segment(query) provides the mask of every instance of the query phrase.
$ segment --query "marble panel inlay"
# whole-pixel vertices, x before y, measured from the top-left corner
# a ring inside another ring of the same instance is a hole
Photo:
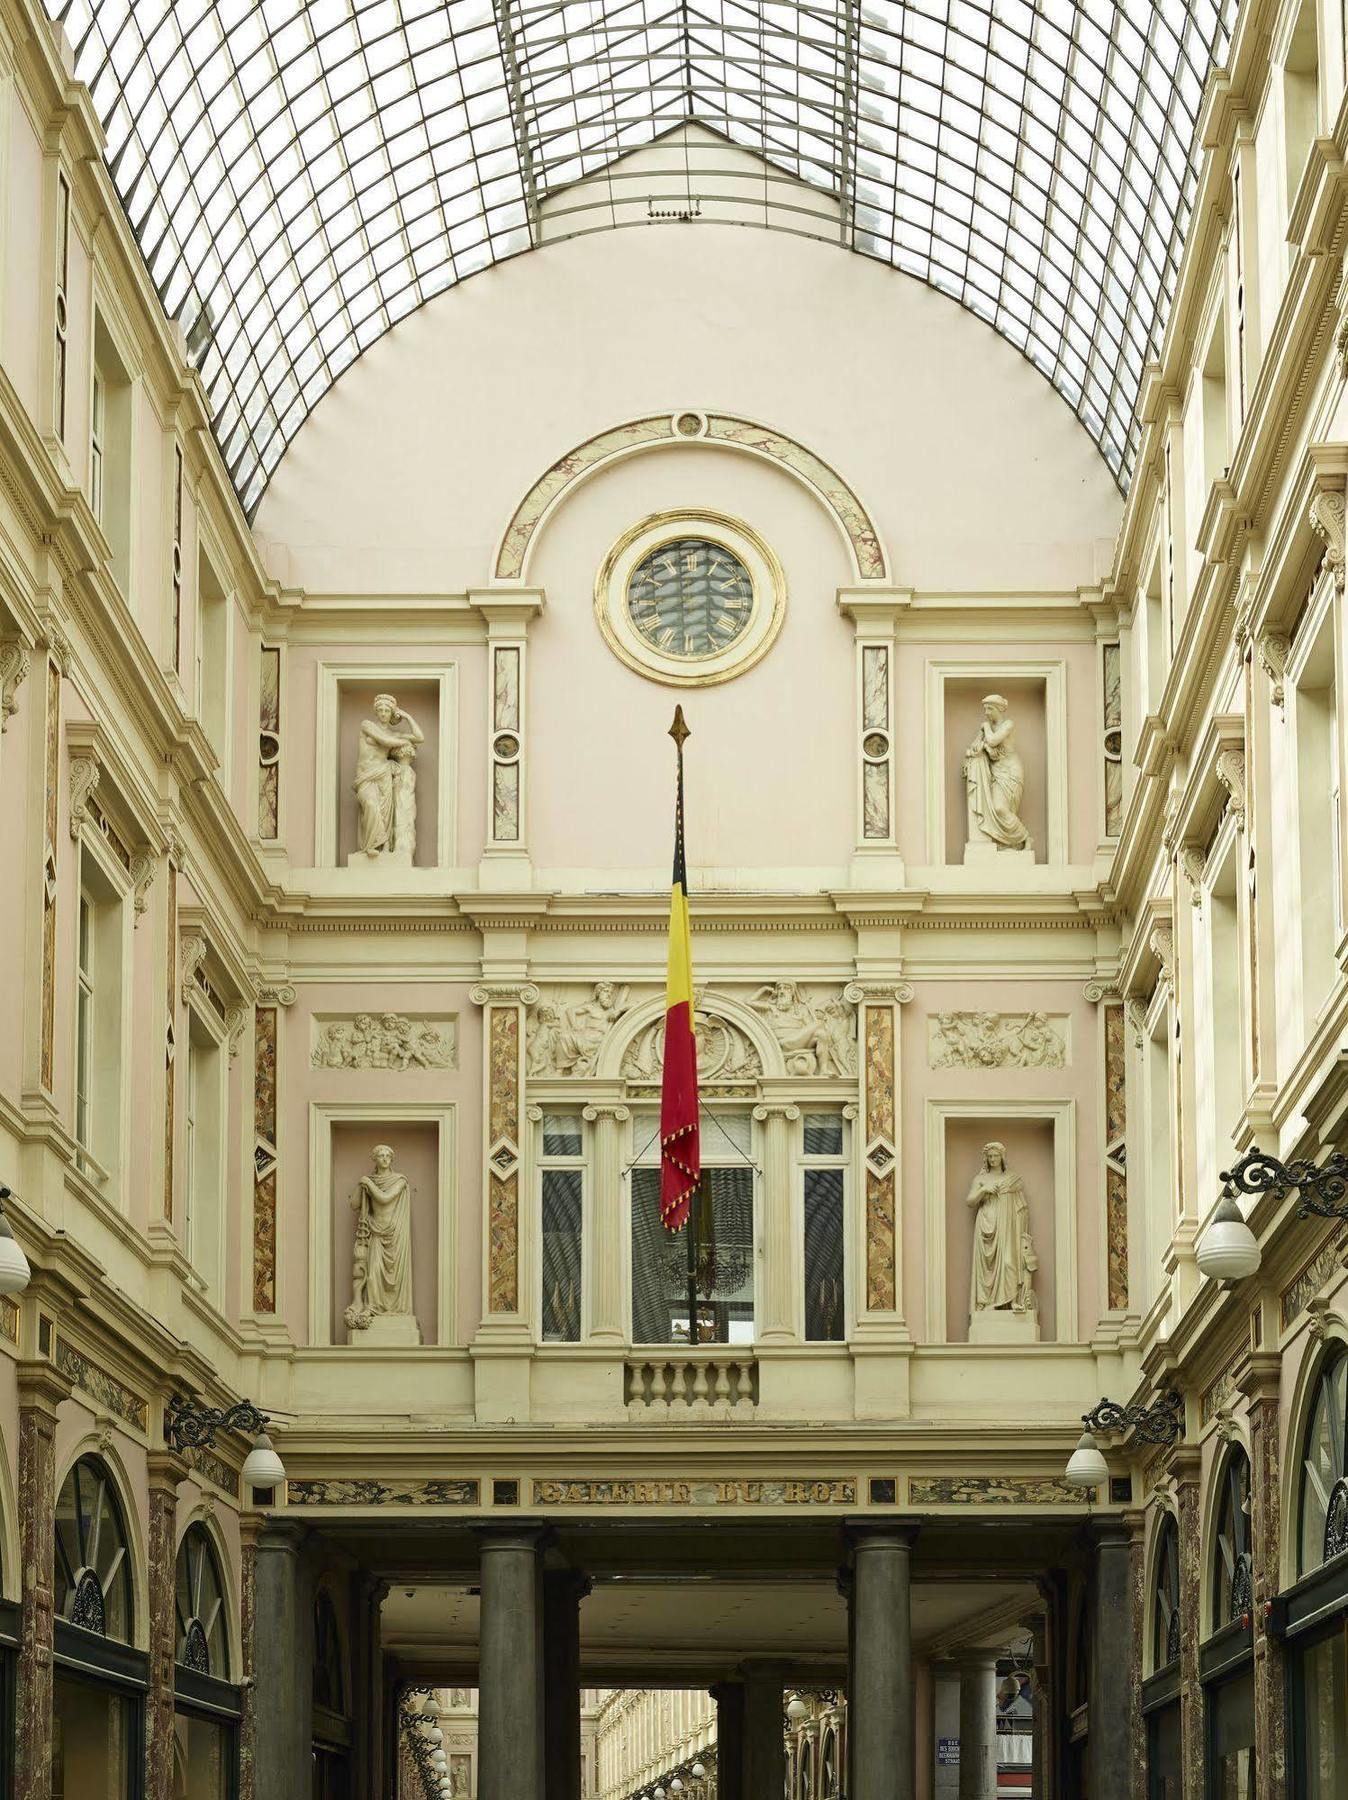
[[[474,1479],[383,1479],[290,1479],[287,1484],[288,1505],[369,1506],[476,1506],[479,1501],[479,1482]]]
[[[146,1432],[148,1428],[148,1402],[76,1349],[58,1333],[53,1360],[55,1366],[89,1397],[138,1431]]]
[[[177,869],[170,859],[166,874],[167,900],[167,929],[166,962],[167,993],[164,1072],[165,1088],[163,1217],[171,1223],[174,1211],[176,1059],[177,977]]]
[[[1126,1311],[1129,1298],[1128,1202],[1126,1154],[1126,1029],[1123,1005],[1111,1003],[1104,1006],[1104,1087],[1106,1132],[1105,1155],[1107,1270],[1107,1303],[1109,1310]]]
[[[279,784],[281,741],[280,680],[280,651],[278,647],[262,645],[260,654],[259,741],[258,768],[258,834],[263,840],[277,837],[279,821]]]
[[[277,1162],[277,1057],[278,1009],[273,1006],[258,1006],[255,1013],[254,1120],[255,1124],[252,1286],[254,1312],[268,1314],[276,1311]]]
[[[1122,822],[1123,800],[1121,663],[1119,642],[1110,642],[1103,645],[1102,668],[1103,694],[1103,784],[1105,808],[1105,832],[1107,837],[1118,837]]]
[[[1345,1246],[1336,1241],[1331,1241],[1320,1248],[1286,1288],[1282,1291],[1280,1307],[1281,1324],[1284,1329],[1290,1327],[1301,1315],[1311,1301],[1342,1267]]]
[[[516,1005],[493,1005],[490,1009],[489,1040],[489,1312],[515,1312],[519,1310],[519,1174],[518,1170],[519,1110],[520,1010]]]
[[[0,1296],[0,1334],[17,1346],[19,1337],[20,1310],[18,1304],[8,1296]]]
[[[866,1269],[866,1301],[868,1310],[893,1311],[897,1304],[895,1181],[895,1025],[892,1005],[880,1004],[865,1006]]]
[[[909,1504],[946,1505],[1080,1505],[1095,1498],[1094,1491],[1078,1489],[1055,1477],[979,1475],[912,1477],[909,1483]]]
[[[220,1457],[209,1450],[188,1445],[182,1452],[184,1459],[193,1470],[223,1492],[237,1499],[240,1491],[240,1477]]]
[[[57,663],[49,659],[47,666],[47,698],[45,752],[45,799],[42,937],[42,1008],[40,1026],[40,1069],[42,1085],[50,1091],[54,1078],[54,1045],[57,873],[57,827],[59,804],[59,738],[61,673]]]

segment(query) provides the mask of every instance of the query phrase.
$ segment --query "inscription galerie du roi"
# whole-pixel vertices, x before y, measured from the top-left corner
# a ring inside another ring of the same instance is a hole
[[[855,1505],[857,1484],[851,1479],[828,1479],[771,1481],[749,1480],[720,1480],[698,1481],[660,1479],[599,1481],[573,1480],[534,1480],[533,1495],[537,1504],[688,1505]]]

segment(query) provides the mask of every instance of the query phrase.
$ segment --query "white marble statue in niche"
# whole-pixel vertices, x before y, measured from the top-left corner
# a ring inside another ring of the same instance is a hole
[[[969,1342],[997,1343],[1039,1341],[1039,1313],[1032,1279],[1038,1268],[1029,1225],[1029,1201],[1022,1178],[1007,1166],[1005,1146],[993,1140],[983,1146],[981,1165],[971,1185],[966,1201],[974,1211],[970,1301]]]
[[[366,1344],[419,1344],[421,1339],[413,1304],[411,1224],[411,1190],[406,1176],[393,1168],[394,1150],[385,1143],[372,1149],[373,1174],[362,1177],[350,1202],[358,1214],[353,1255],[352,1299],[343,1316],[350,1331],[361,1333]]]
[[[967,800],[967,840],[963,857],[966,864],[1012,855],[1024,860],[1033,860],[1032,840],[1019,815],[1025,784],[1024,764],[1015,746],[1015,725],[1008,712],[1008,703],[1002,695],[990,694],[982,702],[983,718],[976,736],[965,753],[963,768]]]
[[[416,747],[424,741],[424,732],[391,694],[379,694],[373,702],[374,717],[361,722],[353,790],[357,800],[359,849],[347,858],[350,866],[382,861],[410,867],[413,861],[416,831]]]

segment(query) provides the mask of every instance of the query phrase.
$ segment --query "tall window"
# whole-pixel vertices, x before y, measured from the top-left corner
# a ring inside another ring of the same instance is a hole
[[[224,1065],[221,1046],[194,1008],[189,1017],[185,1107],[184,1230],[186,1255],[209,1293],[218,1297],[222,1271],[222,1220],[223,1216],[225,1099],[223,1083]]]
[[[805,1287],[805,1338],[816,1341],[841,1341],[846,1337],[845,1244],[845,1126],[841,1113],[806,1114],[803,1121],[804,1257]]]
[[[642,1163],[631,1172],[633,1339],[636,1343],[690,1343],[690,1280],[696,1291],[696,1342],[750,1344],[754,1334],[754,1172],[750,1162],[750,1121],[744,1114],[718,1114],[705,1116],[702,1131],[703,1175],[690,1227],[674,1235],[665,1231],[659,1216],[658,1138],[642,1151]],[[637,1121],[635,1142],[640,1146],[654,1133],[655,1121],[648,1116]]]
[[[66,396],[69,310],[68,301],[69,249],[71,196],[69,184],[63,172],[57,174],[56,236],[56,259],[54,309],[54,369],[53,416],[58,437],[64,438],[66,423]]]
[[[79,898],[78,931],[75,1085],[75,1135],[78,1143],[86,1152],[92,1149],[92,1090],[95,992],[94,981],[94,905],[89,895],[82,891]]]
[[[54,1595],[57,1616],[96,1634],[129,1642],[132,1636],[132,1590],[127,1538],[122,1513],[105,1465],[95,1456],[80,1457],[65,1478],[56,1505]]]
[[[1348,1354],[1339,1351],[1321,1371],[1303,1442],[1299,1533],[1299,1574],[1306,1574],[1348,1549]]]
[[[1217,1516],[1212,1589],[1213,1603],[1212,1630],[1217,1630],[1250,1612],[1252,1605],[1252,1570],[1250,1550],[1250,1465],[1244,1450],[1238,1447],[1229,1454],[1221,1475],[1221,1496]]]
[[[227,1680],[229,1669],[223,1582],[215,1551],[205,1527],[198,1522],[189,1526],[178,1549],[175,1577],[176,1631],[175,1661],[185,1668]]]
[[[198,594],[195,657],[195,706],[198,717],[223,761],[227,750],[229,710],[229,601],[225,585],[210,558],[201,549],[198,556]]]
[[[546,1342],[579,1342],[582,1328],[583,1125],[579,1114],[544,1112],[541,1141],[542,1335]]]
[[[93,381],[90,434],[90,504],[95,517],[102,525],[104,509],[104,462],[106,435],[107,383],[102,372],[96,368]]]
[[[1152,1669],[1158,1671],[1177,1660],[1180,1652],[1179,1567],[1178,1529],[1174,1518],[1167,1515],[1161,1527],[1156,1554],[1152,1626]]]

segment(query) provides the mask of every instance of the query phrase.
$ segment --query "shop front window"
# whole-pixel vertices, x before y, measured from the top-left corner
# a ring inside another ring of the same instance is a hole
[[[1254,1800],[1254,1701],[1253,1670],[1247,1667],[1244,1673],[1209,1690],[1207,1696],[1211,1750],[1211,1777],[1208,1791],[1210,1800]]]
[[[132,1780],[139,1750],[139,1702],[129,1696],[58,1670],[54,1682],[52,1728],[52,1800],[129,1800],[133,1792]]]
[[[1348,1629],[1341,1623],[1332,1634],[1306,1646],[1297,1657],[1297,1696],[1300,1725],[1296,1791],[1301,1800],[1344,1800],[1348,1795]]]

